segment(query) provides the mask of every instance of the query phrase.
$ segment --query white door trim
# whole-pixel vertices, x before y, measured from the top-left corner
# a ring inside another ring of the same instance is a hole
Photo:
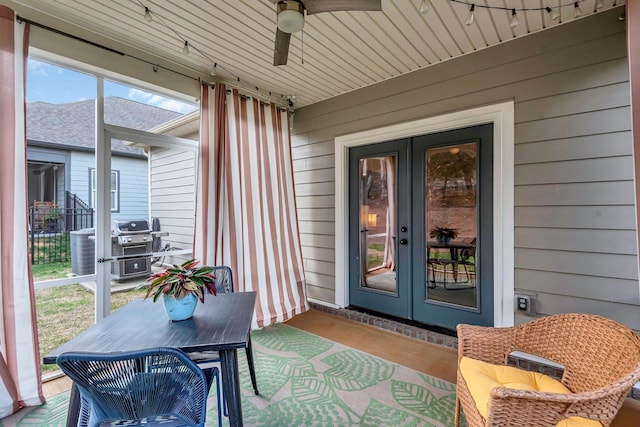
[[[335,304],[340,307],[349,306],[348,272],[348,149],[352,147],[488,123],[494,123],[493,180],[494,266],[494,325],[501,327],[514,325],[514,101],[500,103],[384,127],[341,136],[335,137]]]

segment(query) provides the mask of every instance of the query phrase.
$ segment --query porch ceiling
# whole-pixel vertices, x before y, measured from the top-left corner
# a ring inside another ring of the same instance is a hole
[[[419,13],[421,0],[382,0],[382,12],[344,12],[315,14],[306,18],[304,33],[292,34],[288,65],[272,66],[276,23],[275,7],[270,0],[124,0],[1,0],[0,4],[12,5],[26,19],[52,18],[72,25],[59,29],[96,41],[119,48],[123,45],[144,52],[168,62],[185,66],[196,74],[209,76],[214,64],[218,64],[215,78],[235,82],[239,76],[242,85],[252,89],[259,88],[261,93],[296,95],[295,107],[301,107],[497,44],[573,21],[574,17],[573,0],[467,0],[476,3],[474,25],[464,25],[470,6],[446,0],[430,0],[432,7],[428,14]],[[510,25],[511,10],[484,9],[481,4],[510,8],[538,8],[549,6],[560,12],[560,19],[553,21],[545,11],[518,11],[519,23],[514,29]],[[583,17],[625,4],[625,0],[604,0],[604,7],[596,12],[596,0],[578,0]],[[150,24],[144,20],[144,5],[157,15]],[[183,54],[184,39],[190,42],[190,55]]]

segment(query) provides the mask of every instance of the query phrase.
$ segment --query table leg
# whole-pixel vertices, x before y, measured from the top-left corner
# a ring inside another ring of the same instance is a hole
[[[228,408],[229,416],[229,423],[231,427],[238,427],[243,426],[241,402],[240,384],[239,380],[237,352],[234,348],[233,350],[221,350],[219,353],[220,355],[224,394]]]
[[[70,399],[67,414],[66,427],[77,427],[79,419],[80,405],[80,396],[79,391],[75,383],[73,381],[70,393]]]
[[[255,394],[257,395],[259,394],[256,377],[255,370],[253,353],[251,341],[251,335],[249,334],[247,342],[246,352],[248,364],[249,366],[250,376],[254,390]]]

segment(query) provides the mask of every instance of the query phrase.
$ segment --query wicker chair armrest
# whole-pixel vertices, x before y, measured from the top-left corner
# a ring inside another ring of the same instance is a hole
[[[501,387],[493,388],[490,394],[493,405],[500,414],[504,412],[506,407],[513,407],[513,410],[521,411],[524,405],[542,407],[549,413],[556,413],[561,414],[563,418],[573,416],[577,416],[599,421],[608,422],[612,421],[633,384],[628,381],[629,375],[619,381],[606,387],[591,391],[565,394],[559,393],[550,393],[519,390]]]
[[[464,356],[494,364],[505,364],[512,345],[514,332],[512,328],[502,328],[486,327],[464,324],[457,325],[458,347],[458,358],[459,360]]]

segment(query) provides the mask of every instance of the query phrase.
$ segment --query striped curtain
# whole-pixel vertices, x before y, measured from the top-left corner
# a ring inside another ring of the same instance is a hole
[[[25,92],[25,76],[28,47],[28,25],[16,22],[14,11],[0,5],[0,153],[0,258],[1,299],[0,303],[2,327],[0,333],[0,417],[10,415],[21,407],[44,403],[41,391],[39,353],[37,337],[33,280],[31,275],[28,251],[26,163]]]
[[[204,264],[229,265],[233,271],[235,289],[239,291],[257,291],[257,298],[253,327],[261,327],[286,320],[308,309],[295,203],[289,129],[288,113],[277,108],[273,104],[267,105],[255,99],[242,96],[235,90],[228,93],[223,85],[217,84],[214,90],[203,84],[201,102],[200,147],[194,253]]]
[[[626,4],[626,20],[627,48],[630,86],[631,120],[635,182],[636,216],[636,224],[640,224],[640,3],[636,1],[628,1]],[[637,227],[637,242],[638,248],[640,251],[640,227]],[[637,261],[640,263],[640,256]]]

